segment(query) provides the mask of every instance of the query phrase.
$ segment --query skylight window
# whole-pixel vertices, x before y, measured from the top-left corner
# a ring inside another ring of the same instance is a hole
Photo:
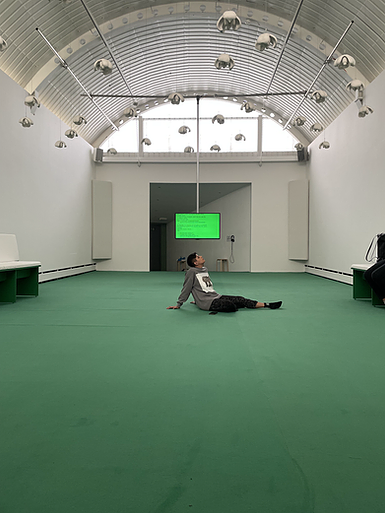
[[[139,126],[139,122],[137,118],[134,118],[121,127],[118,131],[114,132],[103,144],[101,147],[105,153],[109,148],[113,147],[119,152],[138,153]]]
[[[199,127],[200,139],[199,148],[201,152],[210,152],[210,148],[219,146],[221,154],[226,152],[233,153],[258,152],[258,119],[262,114],[257,111],[247,113],[241,109],[240,103],[218,99],[209,99],[201,98],[199,104]],[[151,141],[151,145],[142,147],[144,153],[183,153],[185,148],[192,147],[197,152],[197,101],[193,99],[188,99],[177,106],[167,102],[153,108],[145,110],[141,115],[143,126],[142,138],[146,138]],[[289,131],[284,131],[279,123],[271,118],[263,116],[262,152],[295,151],[294,145],[298,142]],[[139,148],[139,118],[134,118],[126,123],[118,132],[113,133],[107,141],[101,146],[105,153],[110,147],[114,147],[119,152],[136,153]],[[212,122],[213,117],[219,114],[225,117],[225,122],[221,124]],[[183,134],[179,133],[179,129],[184,126],[190,129]]]

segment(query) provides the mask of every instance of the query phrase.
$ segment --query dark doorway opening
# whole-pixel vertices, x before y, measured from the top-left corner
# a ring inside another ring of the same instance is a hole
[[[163,223],[150,223],[150,271],[167,271],[167,225]]]

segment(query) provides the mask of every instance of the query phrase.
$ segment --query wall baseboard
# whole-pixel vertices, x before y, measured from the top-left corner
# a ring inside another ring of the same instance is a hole
[[[59,269],[44,271],[39,273],[39,283],[56,280],[63,278],[77,275],[89,272],[96,271],[96,263],[90,263],[92,264],[87,264]]]
[[[39,274],[39,283],[50,281],[86,273],[96,271],[96,263],[82,265],[59,269],[44,271]],[[352,274],[342,272],[318,267],[305,265],[305,272],[307,273],[352,285],[353,283],[353,278]],[[276,273],[277,271],[263,271],[268,272]],[[285,273],[290,271],[278,271]],[[248,271],[238,271],[241,272],[250,272]],[[299,272],[297,271],[291,271],[294,272]]]
[[[322,268],[313,266],[305,265],[305,272],[311,274],[341,282],[352,285],[353,283],[353,275],[351,274],[329,269]]]

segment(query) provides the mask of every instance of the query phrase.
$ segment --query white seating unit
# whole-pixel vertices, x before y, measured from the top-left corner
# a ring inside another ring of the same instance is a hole
[[[41,262],[35,261],[20,261],[16,235],[12,234],[0,234],[0,302],[15,302],[18,295],[31,296],[38,296],[38,272]]]

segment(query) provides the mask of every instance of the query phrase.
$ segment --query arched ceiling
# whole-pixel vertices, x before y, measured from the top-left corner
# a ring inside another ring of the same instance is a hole
[[[180,2],[109,0],[84,0],[119,64],[124,80],[115,66],[111,75],[104,76],[93,69],[94,62],[102,57],[111,60],[109,52],[93,25],[91,18],[80,0],[2,0],[0,7],[0,34],[9,46],[0,55],[0,68],[30,93],[35,90],[40,101],[70,127],[74,116],[81,114],[87,119],[87,124],[77,128],[78,133],[92,145],[98,146],[124,118],[123,110],[135,102],[152,107],[173,92],[191,95],[213,95],[235,97],[240,103],[247,99],[261,109],[262,104],[288,123],[304,95],[269,96],[263,99],[262,95],[266,92],[299,2],[295,0],[243,0],[237,4],[205,2]],[[308,121],[294,133],[305,143],[315,139],[309,125],[317,121],[326,127],[356,98],[344,88],[351,79],[359,78],[367,85],[385,68],[385,0],[304,0],[293,31],[288,41],[271,87],[271,93],[304,91],[308,89],[327,57],[350,23],[354,22],[334,54],[334,58],[346,52],[356,59],[356,66],[341,71],[329,63],[313,87],[328,92],[327,102],[319,105],[306,97],[297,113],[306,117]],[[235,10],[243,22],[240,30],[221,33],[216,28],[217,19],[225,10]],[[38,32],[37,27],[66,63],[89,93],[108,95],[135,95],[135,98],[95,98],[94,103],[84,95],[84,90],[59,60]],[[255,48],[255,39],[264,32],[270,32],[278,38],[277,47],[259,53]],[[228,53],[236,61],[233,70],[217,70],[213,62],[222,53]]]

